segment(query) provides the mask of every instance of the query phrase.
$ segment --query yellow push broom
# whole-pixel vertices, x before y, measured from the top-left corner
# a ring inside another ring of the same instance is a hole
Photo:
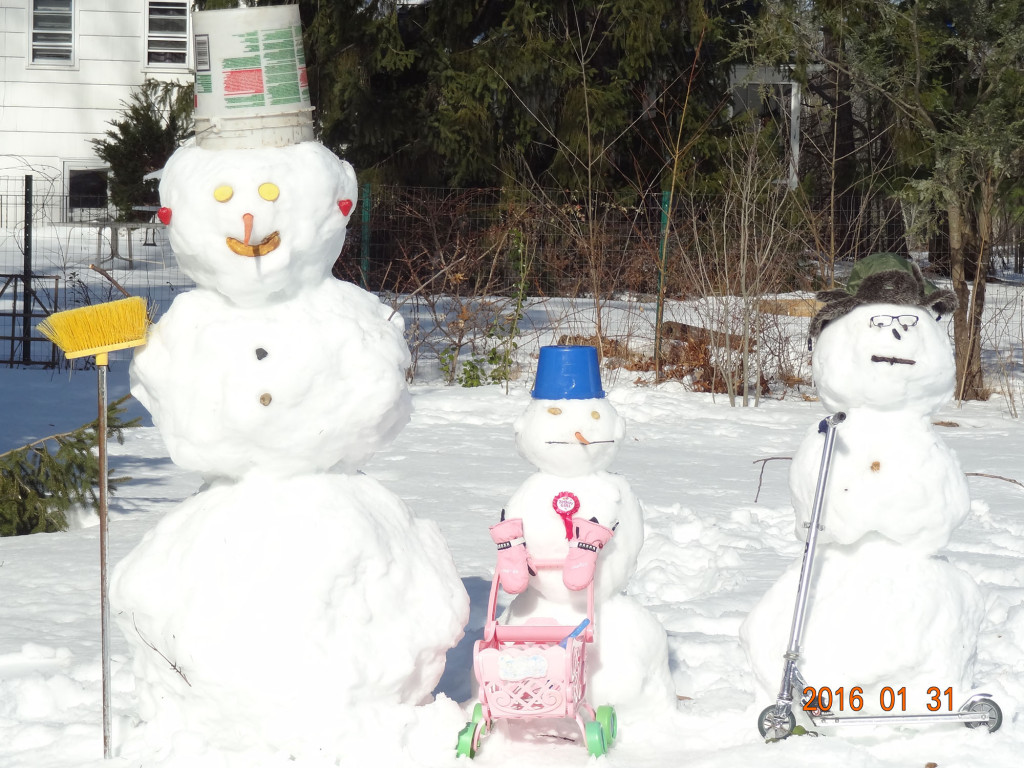
[[[51,315],[38,325],[41,334],[63,350],[67,359],[94,356],[98,374],[98,420],[97,429],[99,484],[102,679],[103,743],[105,759],[111,758],[110,694],[109,614],[107,560],[107,503],[108,481],[107,453],[107,375],[109,352],[139,346],[145,343],[149,319],[146,302],[142,297],[131,297],[125,299],[58,312]]]

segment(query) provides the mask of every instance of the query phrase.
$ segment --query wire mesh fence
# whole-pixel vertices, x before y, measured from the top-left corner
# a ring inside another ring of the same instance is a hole
[[[660,193],[620,200],[610,195],[581,195],[548,190],[402,188],[364,185],[333,273],[379,294],[404,314],[415,361],[422,350],[450,381],[465,362],[490,355],[489,369],[494,369],[493,351],[512,334],[548,321],[551,309],[538,309],[540,299],[589,300],[586,318],[562,322],[566,337],[581,338],[577,332],[602,336],[602,306],[636,302],[644,335],[654,337],[654,323],[679,320],[670,314],[653,318],[648,309],[661,298],[684,300],[718,296],[754,297],[822,287],[832,279],[838,254],[853,258],[877,251],[908,251],[901,211],[888,200],[864,200],[840,209],[829,201],[803,201],[780,187],[752,199]],[[151,209],[137,212],[141,221],[120,221],[105,201],[59,194],[52,181],[38,182],[27,199],[23,179],[0,179],[0,363],[54,365],[57,355],[33,328],[49,312],[120,298],[115,282],[130,294],[145,296],[158,319],[177,294],[194,286],[176,265],[165,229]],[[991,253],[1002,271],[1023,272],[1020,228],[1004,227]],[[720,316],[697,319],[730,335],[738,310],[721,302]],[[743,314],[739,325],[744,333],[764,324]],[[941,241],[934,241],[925,257],[940,260]]]
[[[480,295],[509,293],[522,281],[524,260],[531,295],[575,296],[599,289],[611,292],[655,292],[662,217],[660,196],[649,196],[625,205],[603,196],[589,199],[541,191],[535,194],[499,189],[443,189],[364,186],[360,212],[350,223],[345,252],[334,270],[337,276],[363,284],[371,290],[404,293],[466,293]]]
[[[668,296],[685,297],[708,291],[708,276],[694,277],[712,266],[706,244],[713,230],[732,226],[734,243],[719,243],[720,260],[734,260],[740,246],[739,227],[757,228],[769,220],[786,233],[786,247],[771,254],[772,261],[790,270],[782,289],[815,288],[833,276],[824,265],[853,260],[877,251],[898,252],[934,264],[939,270],[948,260],[948,240],[936,235],[922,242],[911,242],[901,206],[889,198],[800,199],[781,190],[770,199],[739,201],[722,196],[658,193],[636,196],[626,203],[609,195],[584,196],[548,190],[402,188],[364,185],[359,209],[349,224],[349,236],[334,273],[376,292],[506,294],[521,280],[520,261],[527,260],[529,293],[538,296],[579,296],[596,292],[611,295],[655,295],[663,288]],[[1019,225],[1001,228],[992,247],[993,261],[1000,270],[1024,273],[1021,257],[1024,232]],[[747,224],[728,220],[740,213],[747,217]],[[735,285],[717,285],[714,290],[734,290]]]
[[[34,329],[39,320],[52,312],[119,298],[123,295],[114,282],[130,294],[145,296],[156,314],[162,314],[178,292],[192,287],[192,282],[182,274],[174,260],[164,226],[156,221],[130,222],[119,220],[103,199],[58,194],[53,181],[34,179],[31,185],[22,179],[0,181],[0,362],[10,365],[56,365],[59,360],[51,344]]]

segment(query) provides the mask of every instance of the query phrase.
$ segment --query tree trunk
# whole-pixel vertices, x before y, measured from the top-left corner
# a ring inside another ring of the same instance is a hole
[[[831,187],[829,191],[831,214],[833,225],[831,252],[836,260],[861,255],[857,235],[862,203],[861,195],[855,188],[857,173],[856,142],[854,132],[854,117],[850,78],[843,67],[829,67],[827,93],[834,109],[834,120],[831,127],[832,133],[826,146],[832,155],[826,160],[832,169]],[[829,61],[844,61],[843,42],[831,28],[823,30],[824,57]]]
[[[950,244],[950,261],[953,289],[957,296],[958,306],[954,313],[954,342],[956,362],[956,397],[960,400],[985,400],[989,394],[984,385],[981,350],[981,330],[985,296],[987,265],[990,250],[985,236],[978,238],[971,225],[969,217],[965,215],[958,205],[950,205],[948,209]],[[973,292],[968,277],[968,266],[977,259],[977,267],[974,271]]]

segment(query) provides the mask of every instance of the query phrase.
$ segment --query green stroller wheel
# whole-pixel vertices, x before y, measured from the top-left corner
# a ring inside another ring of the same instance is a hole
[[[456,748],[456,754],[460,757],[465,756],[471,759],[475,757],[476,751],[474,744],[474,736],[476,732],[476,724],[470,721],[459,733]]]
[[[606,743],[606,747],[610,749],[617,737],[617,716],[613,707],[609,705],[598,706],[596,713],[596,719],[602,726]]]
[[[585,727],[586,743],[589,754],[596,756],[603,756],[607,751],[604,730],[601,724],[595,720],[586,723]]]

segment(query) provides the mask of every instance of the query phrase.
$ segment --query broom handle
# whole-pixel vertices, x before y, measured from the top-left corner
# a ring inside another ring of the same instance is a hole
[[[107,506],[108,484],[107,453],[107,379],[108,357],[107,353],[101,353],[96,356],[98,376],[98,442],[99,492],[100,556],[101,607],[102,700],[103,744],[105,759],[111,759],[111,728],[110,705],[111,700],[109,634],[109,619],[110,613],[108,596],[109,588],[107,568]]]

